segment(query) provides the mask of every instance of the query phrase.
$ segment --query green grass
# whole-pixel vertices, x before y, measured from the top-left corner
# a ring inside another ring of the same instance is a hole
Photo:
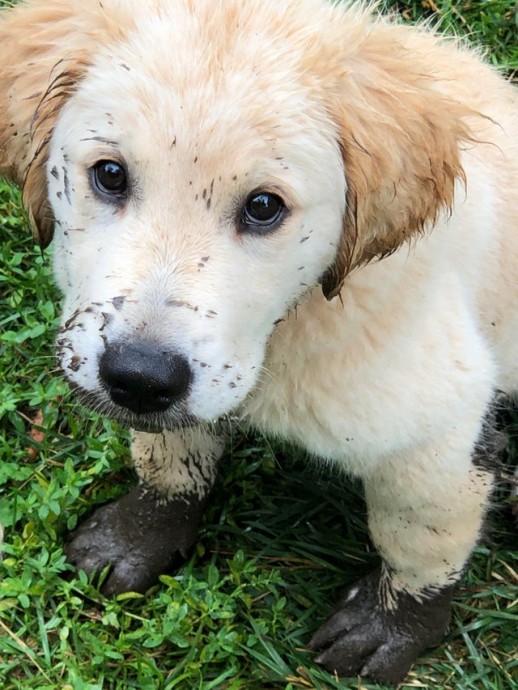
[[[382,4],[391,9],[396,8],[404,18],[413,21],[425,19],[431,21],[442,29],[467,38],[484,49],[489,60],[514,78],[518,71],[518,5],[515,0],[421,0],[415,0],[395,2],[388,0]]]
[[[15,189],[0,182],[0,372],[2,392],[0,400],[0,521],[6,525],[6,544],[0,584],[0,682],[3,690],[89,690],[139,688],[146,690],[239,690],[360,687],[357,682],[341,683],[314,665],[302,648],[330,608],[339,589],[372,568],[377,559],[368,542],[364,505],[359,488],[305,466],[300,457],[258,439],[239,439],[227,458],[194,555],[176,575],[166,577],[144,597],[130,594],[111,601],[102,597],[94,585],[71,571],[62,555],[63,538],[93,506],[121,494],[131,483],[126,436],[116,425],[78,408],[55,369],[52,346],[58,318],[57,295],[51,281],[50,258],[33,247]],[[502,491],[487,534],[456,594],[453,620],[445,645],[424,655],[406,683],[414,687],[472,690],[509,690],[517,687],[518,593],[516,539],[506,494]],[[441,12],[443,26],[453,25],[492,50],[491,57],[510,73],[518,68],[518,43],[514,21],[514,2],[390,2],[410,18],[429,16],[432,5]],[[508,453],[515,460],[518,450],[516,442]]]

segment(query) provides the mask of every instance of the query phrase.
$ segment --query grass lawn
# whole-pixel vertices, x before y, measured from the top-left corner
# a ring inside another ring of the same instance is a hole
[[[68,567],[62,554],[63,538],[93,506],[125,493],[133,481],[126,434],[117,426],[78,407],[56,371],[53,350],[60,301],[51,281],[50,256],[34,247],[14,188],[0,182],[0,520],[7,528],[0,582],[0,687],[4,690],[99,690],[137,688],[144,690],[223,690],[369,688],[378,686],[358,681],[340,682],[314,665],[303,648],[344,585],[372,569],[378,558],[369,545],[361,488],[313,467],[308,469],[300,456],[258,438],[237,439],[225,462],[195,553],[178,573],[166,577],[144,597],[129,593],[111,601],[102,597],[95,585]],[[503,690],[518,688],[518,553],[505,486],[490,517],[489,529],[456,593],[453,622],[444,645],[424,655],[404,685],[430,689]],[[489,49],[491,59],[512,75],[518,70],[518,38],[514,0],[415,1],[385,3],[409,19],[442,15],[442,27],[466,34]],[[509,458],[516,460],[517,444],[510,447]],[[509,423],[518,430],[518,416]]]

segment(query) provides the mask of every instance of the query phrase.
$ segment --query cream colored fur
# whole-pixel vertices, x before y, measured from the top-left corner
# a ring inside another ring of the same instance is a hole
[[[200,500],[205,497],[216,477],[217,463],[225,449],[225,438],[209,432],[201,426],[173,432],[165,430],[159,434],[133,432],[132,447],[135,468],[139,476],[150,486],[158,491],[160,496],[170,499],[183,494],[197,496]]]
[[[495,389],[514,393],[518,386],[518,99],[515,90],[471,51],[429,32],[378,19],[359,5],[333,7],[322,0],[102,0],[34,0],[2,15],[0,26],[0,172],[23,185],[39,241],[48,242],[54,227],[55,273],[64,296],[59,362],[72,383],[87,392],[98,407],[119,416],[99,386],[98,361],[106,342],[144,337],[182,352],[195,372],[185,411],[202,426],[230,413],[253,427],[295,443],[365,480],[373,541],[394,573],[394,587],[419,595],[424,588],[444,586],[458,578],[477,539],[491,486],[491,475],[473,468],[471,457]],[[133,449],[139,475],[167,494],[209,490],[222,446],[200,430],[176,432],[176,415],[164,413],[162,434],[135,433]],[[281,228],[267,236],[239,235],[234,224],[241,203],[254,189],[271,189],[283,197],[290,212]],[[123,158],[134,180],[134,196],[116,212],[92,193],[87,171],[97,160]],[[183,471],[187,447],[205,458],[198,478]]]

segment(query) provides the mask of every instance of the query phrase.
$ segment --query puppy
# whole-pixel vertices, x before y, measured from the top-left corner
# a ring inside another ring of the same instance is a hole
[[[57,349],[60,366],[82,401],[133,428],[132,452],[140,483],[127,497],[100,509],[77,532],[68,547],[69,559],[88,572],[112,564],[107,593],[145,589],[190,550],[225,446],[225,421],[234,416],[256,429],[294,443],[364,481],[372,539],[381,557],[381,568],[352,586],[311,642],[320,664],[345,676],[360,672],[382,682],[399,682],[423,648],[439,643],[448,625],[452,592],[478,539],[494,480],[484,456],[489,446],[491,403],[496,390],[514,393],[518,386],[518,280],[518,100],[516,91],[473,52],[430,32],[382,20],[362,5],[334,5],[321,0],[32,0],[2,12],[0,23],[0,173],[21,185],[37,241],[45,247],[54,235],[54,273],[65,298]]]

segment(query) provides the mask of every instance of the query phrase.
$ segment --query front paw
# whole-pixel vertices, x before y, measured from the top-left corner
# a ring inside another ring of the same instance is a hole
[[[157,581],[159,575],[170,571],[186,558],[196,539],[203,506],[197,497],[161,502],[145,487],[140,485],[120,500],[98,508],[73,534],[65,549],[66,556],[72,564],[90,574],[111,566],[111,570],[102,588],[104,594],[111,596],[128,591],[144,592]]]
[[[449,623],[451,611],[452,586],[436,591],[422,591],[422,596],[418,599],[405,592],[393,592],[388,576],[378,571],[369,575],[348,588],[332,615],[316,633],[309,644],[310,649],[320,652],[316,660],[328,670],[343,676],[363,675],[368,676],[377,682],[393,684],[402,681],[419,654],[427,647],[435,646],[441,642]]]

